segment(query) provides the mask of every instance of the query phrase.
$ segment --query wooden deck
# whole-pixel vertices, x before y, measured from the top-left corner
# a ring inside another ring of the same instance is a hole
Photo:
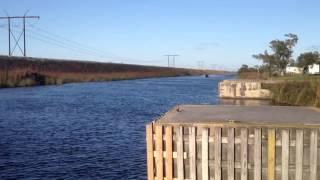
[[[266,179],[271,180],[277,179],[288,180],[294,179],[299,180],[315,180],[320,179],[320,152],[319,145],[320,112],[316,109],[311,108],[276,106],[211,106],[183,105],[185,106],[176,107],[167,113],[160,119],[151,123],[146,126],[148,173],[148,180],[177,179],[181,180],[188,179],[201,179],[205,180],[210,179],[218,180],[222,179],[235,180],[262,180]]]

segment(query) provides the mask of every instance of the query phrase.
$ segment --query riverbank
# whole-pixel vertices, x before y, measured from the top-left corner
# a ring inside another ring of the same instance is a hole
[[[240,80],[246,82],[250,82],[254,79],[261,82],[261,89],[270,91],[271,95],[271,100],[276,104],[280,104],[298,106],[309,106],[320,107],[320,76],[304,75],[289,75],[276,77],[268,78],[268,80],[260,80],[266,78],[260,78],[264,75],[257,75],[257,73],[253,73],[249,76],[248,74],[242,73],[238,75]]]
[[[63,60],[25,57],[16,57],[0,56],[0,88],[13,87],[21,87],[41,85],[56,85],[74,82],[95,82],[104,81],[125,80],[147,78],[164,77],[187,76],[209,74],[223,74],[226,72],[212,70],[208,71],[204,70],[187,69],[150,66],[123,64],[80,61]]]
[[[278,82],[270,84],[266,83],[262,83],[262,88],[270,90],[272,94],[272,101],[273,101],[278,104],[282,104],[298,106],[314,106],[320,108],[320,81],[315,79],[307,79],[303,80],[278,80]]]
[[[225,80],[219,83],[219,97],[221,98],[228,99],[226,98],[235,99],[253,99],[266,100],[271,99],[271,94],[270,90],[269,90],[262,88],[262,83],[271,83],[273,82],[258,80],[245,80],[238,79],[234,80]]]

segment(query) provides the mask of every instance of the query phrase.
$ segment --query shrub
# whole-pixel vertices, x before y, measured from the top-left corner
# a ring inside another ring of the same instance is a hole
[[[273,100],[275,103],[282,104],[292,105],[303,106],[315,106],[320,107],[320,81],[318,80],[307,80],[305,81],[286,81],[270,84],[263,84],[263,88],[269,89],[272,92],[273,96]]]

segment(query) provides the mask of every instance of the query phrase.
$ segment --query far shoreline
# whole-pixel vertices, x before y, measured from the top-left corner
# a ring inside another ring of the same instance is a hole
[[[86,61],[63,60],[43,58],[21,57],[0,56],[0,88],[12,88],[36,86],[55,85],[59,85],[71,83],[94,82],[105,82],[112,81],[131,80],[153,78],[189,76],[197,76],[209,74],[212,75],[225,75],[232,74],[232,72],[212,70],[203,70],[167,67],[150,66],[126,64],[106,63]]]

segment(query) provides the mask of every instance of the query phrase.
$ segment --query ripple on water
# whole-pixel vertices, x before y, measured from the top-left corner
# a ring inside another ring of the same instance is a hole
[[[165,78],[97,83],[69,84],[61,86],[51,86],[0,90],[0,179],[117,179],[146,179],[145,138],[145,124],[168,110],[177,104],[217,104],[217,83],[226,77],[217,76],[212,78],[194,77]]]

